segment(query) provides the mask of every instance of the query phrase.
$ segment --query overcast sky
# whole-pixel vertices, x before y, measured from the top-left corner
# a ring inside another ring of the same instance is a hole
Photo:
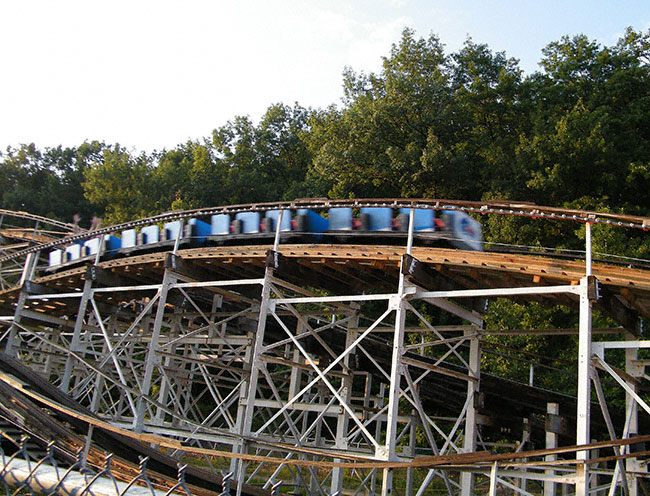
[[[605,45],[614,44],[628,25],[643,31],[650,29],[650,0],[543,0],[429,0],[321,1],[115,0],[1,0],[0,5],[0,149],[34,141],[38,146],[72,146],[95,139],[142,151],[174,147],[189,139],[201,139],[236,115],[248,115],[256,121],[271,104],[281,102],[321,108],[340,101],[343,68],[347,65],[358,71],[380,71],[381,57],[389,54],[391,44],[398,42],[404,26],[414,28],[419,36],[437,33],[449,52],[458,50],[467,37],[520,60],[520,65],[528,74],[536,70],[543,46],[564,36],[583,33]]]

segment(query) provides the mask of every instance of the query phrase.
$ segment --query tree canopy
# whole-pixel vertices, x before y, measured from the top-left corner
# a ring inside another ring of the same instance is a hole
[[[650,112],[650,34],[629,29],[613,46],[603,46],[581,34],[551,42],[542,51],[539,71],[525,76],[516,60],[469,38],[458,51],[448,54],[438,36],[419,37],[408,27],[384,58],[379,73],[363,73],[347,67],[342,77],[343,97],[341,103],[320,110],[274,103],[257,123],[246,116],[236,116],[204,138],[182,143],[170,150],[136,153],[116,144],[85,142],[75,148],[38,148],[33,144],[8,149],[0,155],[1,204],[3,208],[25,210],[67,221],[78,212],[87,223],[93,215],[103,215],[106,222],[118,222],[173,209],[321,196],[337,198],[398,196],[461,199],[514,199],[548,205],[603,209],[648,215],[650,204]],[[556,242],[567,235],[566,228],[534,228],[517,219],[487,221],[487,239],[530,244]],[[647,251],[643,243],[636,243],[635,254]],[[608,234],[609,247],[620,242]]]

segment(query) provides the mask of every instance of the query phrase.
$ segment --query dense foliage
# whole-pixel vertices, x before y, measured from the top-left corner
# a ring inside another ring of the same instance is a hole
[[[112,223],[171,209],[275,200],[309,196],[352,197],[400,196],[469,199],[508,198],[548,205],[561,205],[648,214],[650,199],[645,193],[650,185],[650,34],[629,30],[614,46],[602,46],[581,35],[552,42],[543,51],[539,71],[525,76],[515,60],[469,38],[458,52],[447,54],[437,36],[419,38],[406,28],[399,43],[393,46],[379,73],[363,74],[348,68],[343,75],[344,98],[340,105],[322,109],[273,104],[257,124],[240,115],[213,131],[211,137],[180,144],[173,149],[136,154],[117,144],[86,142],[75,148],[48,148],[41,151],[33,144],[10,148],[0,155],[1,207],[20,209],[69,221],[76,211],[88,222],[94,213]],[[535,242],[540,234],[534,229],[497,221],[488,228],[509,241]],[[548,232],[549,240],[562,239],[564,232]]]

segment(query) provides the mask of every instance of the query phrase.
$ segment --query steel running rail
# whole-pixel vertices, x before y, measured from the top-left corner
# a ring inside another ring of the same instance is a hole
[[[36,221],[45,224],[62,228],[69,231],[73,231],[75,229],[85,232],[86,230],[77,226],[73,224],[66,223],[45,217],[21,211],[15,211],[3,209],[0,209],[0,216],[6,215],[17,218]]]
[[[639,216],[541,206],[532,203],[489,201],[485,202],[432,199],[362,199],[340,200],[316,199],[298,199],[300,200],[213,207],[169,212],[149,217],[65,237],[58,240],[38,245],[0,257],[1,263],[33,253],[69,244],[136,227],[159,223],[218,214],[232,214],[255,211],[261,212],[273,210],[320,209],[343,207],[359,208],[364,207],[373,207],[406,208],[440,210],[452,210],[484,215],[489,214],[526,217],[534,219],[543,218],[553,220],[570,221],[582,223],[599,224],[646,230],[650,229],[650,218]]]

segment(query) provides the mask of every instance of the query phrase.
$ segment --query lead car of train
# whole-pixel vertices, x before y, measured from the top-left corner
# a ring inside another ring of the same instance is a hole
[[[191,218],[185,222],[178,220],[166,223],[162,226],[154,224],[137,229],[122,230],[120,236],[105,234],[102,239],[98,237],[72,244],[66,248],[53,250],[49,255],[49,271],[91,259],[101,250],[101,255],[109,257],[159,250],[174,244],[178,240],[182,248],[210,245],[258,244],[272,241],[280,219],[281,241],[292,242],[347,243],[351,244],[376,243],[403,244],[408,230],[410,208],[396,210],[388,207],[369,207],[359,208],[357,216],[351,207],[330,208],[324,216],[310,209],[297,209],[294,214],[289,210],[270,210],[264,212],[252,211],[236,213],[232,218],[230,214],[216,214],[207,219]],[[438,214],[434,209],[416,209],[413,216],[413,229],[416,242],[478,251],[483,249],[481,224],[462,211],[443,210]]]

